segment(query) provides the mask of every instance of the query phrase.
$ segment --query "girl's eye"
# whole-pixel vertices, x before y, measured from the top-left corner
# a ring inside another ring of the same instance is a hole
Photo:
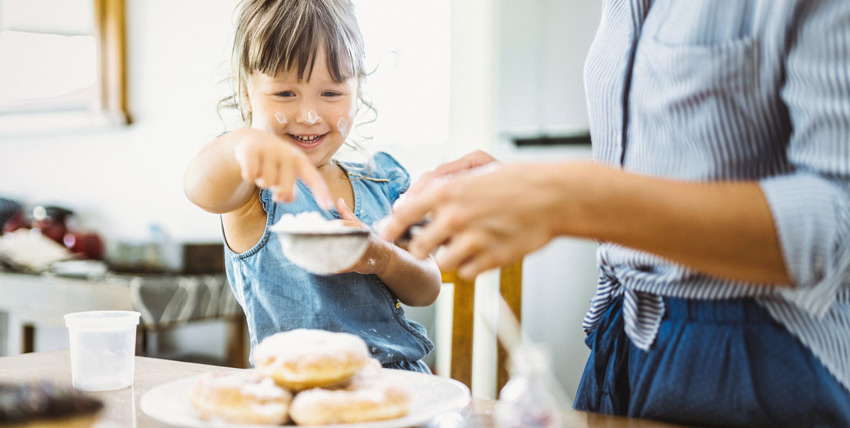
[[[294,93],[290,91],[283,91],[275,93],[276,96],[283,97],[293,97],[294,95]]]
[[[333,91],[326,91],[322,93],[322,96],[327,97],[336,97],[341,95],[341,93]]]

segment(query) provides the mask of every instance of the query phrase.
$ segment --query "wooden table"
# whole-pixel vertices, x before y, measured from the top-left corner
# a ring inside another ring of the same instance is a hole
[[[141,396],[151,388],[169,381],[210,371],[217,372],[239,371],[239,369],[142,357],[135,357],[134,386],[114,391],[98,392],[90,394],[102,399],[106,406],[100,414],[96,428],[158,428],[166,426],[142,413],[139,403]],[[46,379],[67,385],[71,385],[70,354],[68,350],[37,352],[0,358],[0,382],[9,383],[40,379]]]
[[[142,357],[136,357],[134,386],[120,390],[94,393],[90,393],[102,399],[106,406],[99,416],[95,428],[162,428],[167,426],[143,414],[139,404],[140,398],[151,388],[170,381],[210,371],[215,372],[235,372],[239,369]],[[70,356],[68,350],[38,352],[0,358],[0,383],[13,383],[39,379],[46,379],[67,384],[71,384],[70,365]],[[648,428],[660,428],[673,426],[650,421],[624,418],[569,410],[565,410],[563,414],[565,427]],[[473,426],[484,428],[495,405],[495,401],[474,399],[468,408],[459,410],[456,414],[479,422],[484,421],[485,425],[476,424]],[[458,418],[439,418],[423,428],[458,428],[471,425],[458,425]]]

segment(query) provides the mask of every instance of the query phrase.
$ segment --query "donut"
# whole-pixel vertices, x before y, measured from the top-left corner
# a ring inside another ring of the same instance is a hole
[[[191,402],[200,419],[240,424],[275,425],[281,425],[288,422],[288,412],[292,397],[291,393],[275,384],[273,380],[261,377],[255,372],[234,374],[220,374],[206,373],[197,381],[191,392]]]
[[[356,375],[349,385],[343,388],[334,390],[318,388],[302,391],[296,395],[290,408],[290,416],[297,425],[322,425],[372,422],[402,417],[408,413],[410,406],[410,394],[407,389],[388,380],[383,375]]]
[[[295,391],[318,387],[325,387],[343,384],[368,363],[371,358],[367,345],[360,337],[352,334],[309,329],[297,329],[274,334],[262,340],[254,349],[254,364],[260,374],[272,378],[277,384]]]
[[[56,428],[84,428],[91,427],[96,422],[97,416],[104,406],[101,400],[74,389],[70,386],[46,381],[35,381],[27,383],[16,384],[10,383],[0,383],[0,426]]]

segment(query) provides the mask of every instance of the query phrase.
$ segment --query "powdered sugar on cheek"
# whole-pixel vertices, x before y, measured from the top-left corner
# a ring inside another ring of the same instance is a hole
[[[349,127],[349,122],[347,118],[345,117],[340,117],[336,125],[339,132],[343,137],[347,136],[348,131]]]
[[[286,114],[284,114],[280,112],[275,112],[274,116],[277,122],[282,125],[288,124],[288,121],[285,115]]]

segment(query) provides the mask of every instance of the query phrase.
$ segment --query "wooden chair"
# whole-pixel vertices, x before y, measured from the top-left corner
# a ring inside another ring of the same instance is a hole
[[[450,361],[450,377],[461,382],[470,387],[472,383],[473,349],[473,334],[475,295],[475,280],[466,280],[457,276],[456,272],[442,272],[442,282],[454,284],[454,292],[452,314],[451,352]],[[522,260],[501,268],[499,274],[499,290],[501,295],[518,320],[521,320],[522,286]],[[496,390],[500,391],[509,379],[507,353],[503,346],[498,344]]]

